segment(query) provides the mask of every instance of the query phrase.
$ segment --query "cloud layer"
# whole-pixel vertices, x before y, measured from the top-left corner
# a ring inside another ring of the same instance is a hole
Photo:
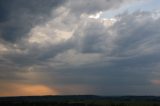
[[[102,18],[100,15],[105,11],[117,9],[127,3],[131,3],[134,1],[122,0],[119,1],[115,0],[99,0],[101,1],[93,0],[80,1],[68,0],[63,1],[61,0],[34,0],[36,1],[28,0],[15,0],[13,1],[3,0],[0,4],[0,10],[1,14],[0,19],[0,87],[3,88],[0,92],[5,92],[2,96],[15,95],[13,92],[18,88],[22,91],[18,95],[26,95],[29,88],[34,90],[41,89],[40,95],[47,94],[88,94],[111,95],[156,95],[160,87],[159,82],[160,46],[159,42],[160,42],[160,24],[159,12],[145,11],[124,12],[112,18]],[[9,94],[9,90],[14,91]],[[36,92],[35,95],[39,95]]]

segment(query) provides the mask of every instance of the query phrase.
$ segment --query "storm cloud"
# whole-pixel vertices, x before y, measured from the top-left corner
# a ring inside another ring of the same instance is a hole
[[[38,23],[42,22],[45,20],[46,20],[50,13],[53,9],[59,7],[57,6],[63,2],[62,0],[55,1],[57,0],[46,0],[45,2],[42,0],[37,0],[33,1],[29,0],[17,0],[13,1],[7,0],[1,0],[0,6],[1,10],[0,9],[1,15],[0,20],[1,26],[0,24],[1,32],[1,38],[7,41],[13,42],[18,39],[19,39],[24,36],[25,36],[27,32],[29,32],[32,27]]]
[[[0,95],[4,96],[8,95],[12,96],[15,95],[14,91],[19,95],[33,94],[24,88],[27,87],[35,91],[39,88],[47,92],[40,92],[39,95],[50,94],[86,94],[109,95],[155,95],[159,92],[160,82],[159,76],[160,52],[160,19],[158,11],[143,11],[137,10],[133,12],[125,11],[111,18],[107,17],[101,17],[101,14],[105,14],[105,12],[118,9],[130,3],[139,2],[142,1],[124,0],[88,0],[84,1],[66,0],[16,0],[12,1],[6,0],[1,0],[0,5],[0,12],[1,14],[0,19],[0,87],[4,89],[0,90]],[[9,95],[9,90],[13,91]],[[20,93],[15,89],[19,89]],[[37,91],[34,95],[38,95]]]

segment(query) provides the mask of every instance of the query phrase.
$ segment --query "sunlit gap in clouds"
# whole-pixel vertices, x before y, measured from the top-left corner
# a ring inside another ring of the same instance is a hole
[[[32,84],[16,83],[8,83],[2,84],[1,82],[1,90],[0,92],[1,96],[27,96],[29,95],[34,96],[38,95],[36,96],[47,95],[57,95],[58,93],[55,89],[47,87],[48,86],[42,85]],[[7,92],[5,91],[6,89],[7,91]],[[2,89],[4,88],[5,90]]]
[[[46,77],[43,75],[45,72],[45,70],[41,71],[36,69],[35,66],[31,66],[33,67],[29,67],[25,70],[16,74],[20,78],[22,79],[18,81],[14,80],[8,82],[7,80],[3,81],[0,81],[0,88],[1,88],[0,92],[0,96],[29,96],[27,95],[34,96],[51,95],[57,95],[59,94],[57,89],[53,87],[51,87],[46,84],[45,84],[41,82],[45,79],[42,77]]]
[[[104,24],[106,26],[111,26],[118,20],[114,17],[110,18],[106,17],[102,17],[103,13],[104,14],[106,13],[101,11],[97,13],[89,16],[88,18],[98,20],[101,22],[103,23],[101,24]]]

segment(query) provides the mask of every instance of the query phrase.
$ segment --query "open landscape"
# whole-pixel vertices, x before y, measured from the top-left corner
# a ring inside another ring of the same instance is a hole
[[[104,96],[86,95],[77,95],[75,96],[32,96],[14,97],[1,97],[0,100],[0,106],[160,106],[160,97],[156,96]]]

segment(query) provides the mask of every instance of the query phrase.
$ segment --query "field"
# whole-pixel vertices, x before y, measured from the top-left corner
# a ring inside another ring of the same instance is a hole
[[[150,96],[116,96],[112,97],[102,96],[84,95],[80,95],[78,96],[36,96],[18,97],[1,97],[0,100],[0,106],[160,106],[160,97]]]

